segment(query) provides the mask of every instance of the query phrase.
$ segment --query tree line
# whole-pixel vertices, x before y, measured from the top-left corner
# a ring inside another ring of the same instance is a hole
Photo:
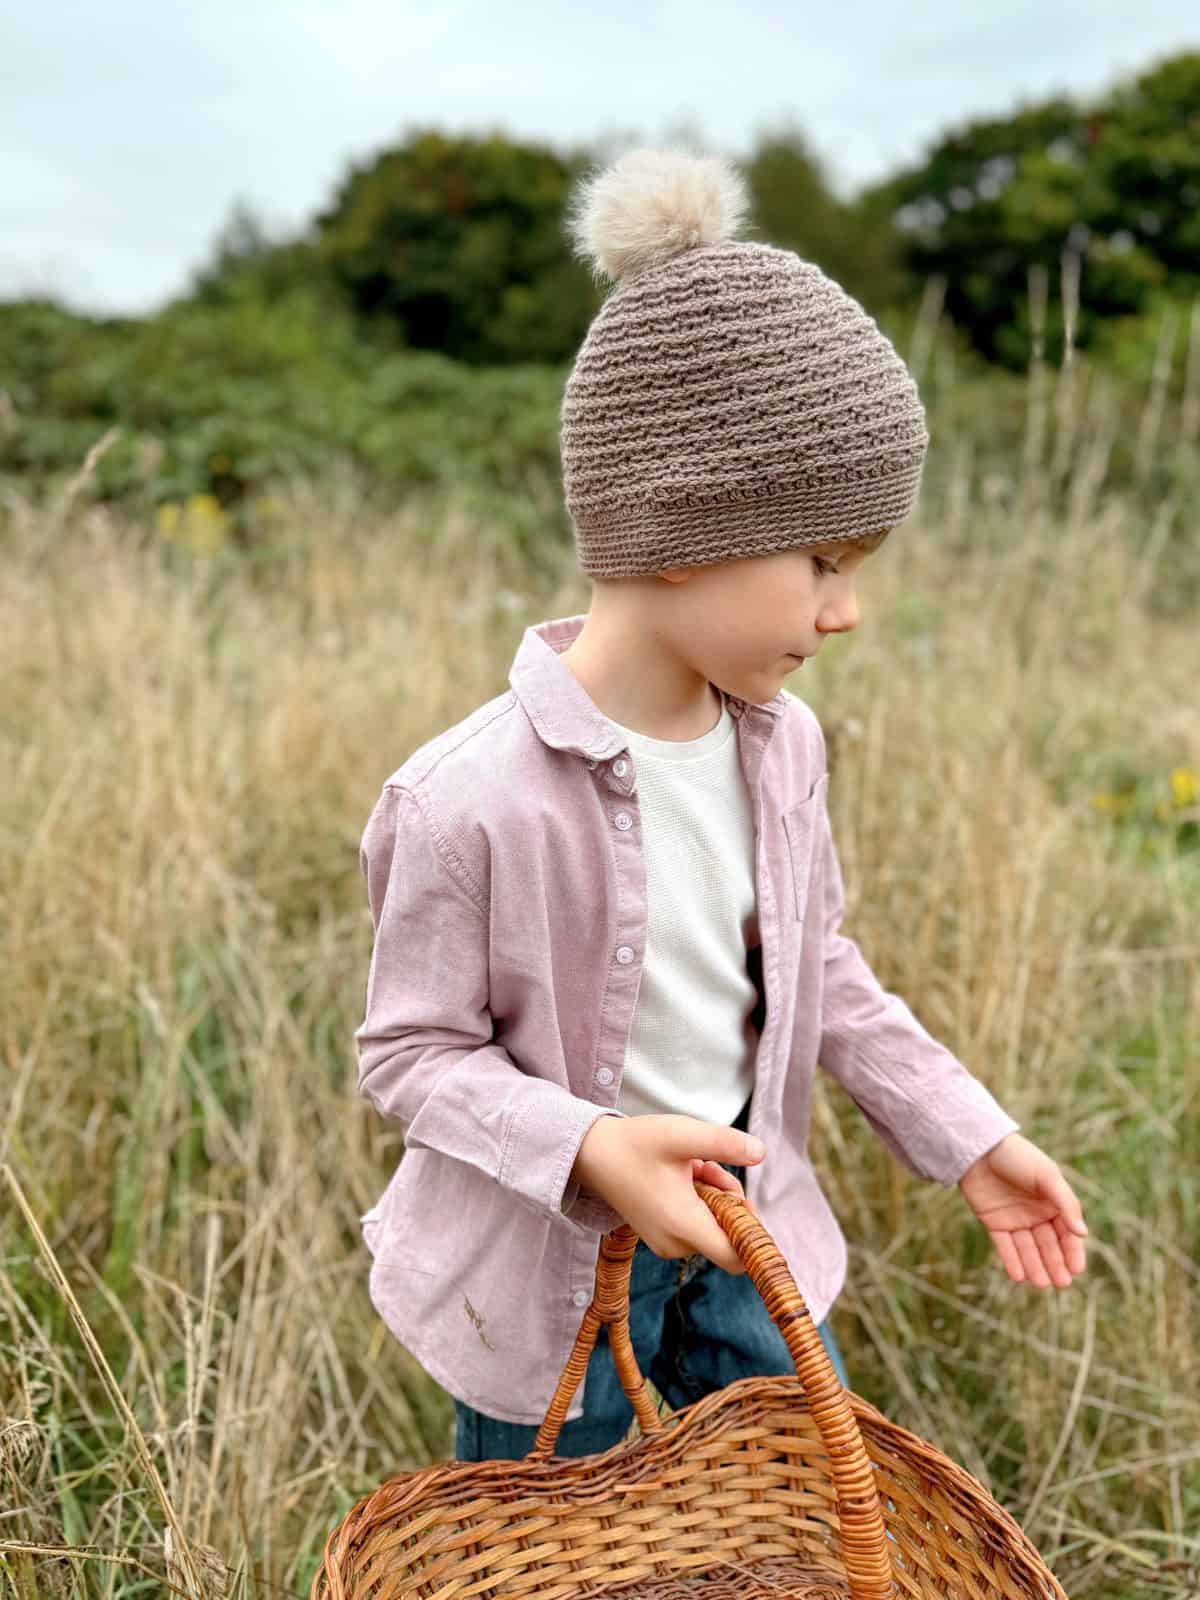
[[[944,285],[944,311],[969,347],[991,362],[1022,369],[1031,357],[1039,304],[1030,284],[1049,283],[1040,353],[1061,360],[1068,316],[1076,347],[1110,349],[1133,320],[1172,304],[1188,307],[1200,288],[1200,51],[1171,56],[1086,104],[1059,94],[999,117],[978,117],[945,131],[919,161],[843,200],[802,128],[791,124],[762,131],[741,166],[753,201],[751,236],[792,249],[823,267],[874,313],[915,303],[930,278]],[[566,151],[501,135],[461,136],[425,127],[344,172],[329,200],[297,239],[272,241],[249,207],[238,203],[188,293],[205,304],[252,292],[275,295],[300,281],[325,283],[373,339],[388,347],[429,348],[471,365],[569,361],[605,291],[570,253],[562,223],[567,196],[577,177],[613,152],[581,147]]]

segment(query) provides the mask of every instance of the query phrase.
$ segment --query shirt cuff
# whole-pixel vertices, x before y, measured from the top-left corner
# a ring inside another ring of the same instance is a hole
[[[947,1189],[955,1186],[972,1164],[1009,1134],[1019,1130],[1020,1124],[1004,1110],[981,1081],[968,1073],[933,1101],[925,1118],[909,1140],[909,1146],[918,1164],[930,1177]]]

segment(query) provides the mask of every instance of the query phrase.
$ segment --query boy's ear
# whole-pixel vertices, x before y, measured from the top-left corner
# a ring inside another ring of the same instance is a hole
[[[679,583],[686,582],[691,575],[693,569],[686,567],[661,570],[657,575],[666,581],[672,583]]]

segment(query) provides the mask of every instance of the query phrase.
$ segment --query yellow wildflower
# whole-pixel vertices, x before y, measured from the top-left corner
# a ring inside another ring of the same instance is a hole
[[[156,516],[157,527],[160,534],[178,543],[195,555],[212,555],[225,544],[229,530],[229,521],[226,513],[215,496],[207,493],[197,493],[189,496],[183,508],[176,502],[165,502],[159,506]]]
[[[209,493],[200,493],[189,496],[187,504],[187,544],[194,554],[206,555],[215,553],[225,542],[228,531],[228,518],[216,497]]]

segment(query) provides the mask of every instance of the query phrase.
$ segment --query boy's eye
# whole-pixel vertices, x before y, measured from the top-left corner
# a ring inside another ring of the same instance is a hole
[[[819,575],[824,575],[828,572],[835,572],[837,569],[830,563],[817,556],[813,556],[812,559]]]

